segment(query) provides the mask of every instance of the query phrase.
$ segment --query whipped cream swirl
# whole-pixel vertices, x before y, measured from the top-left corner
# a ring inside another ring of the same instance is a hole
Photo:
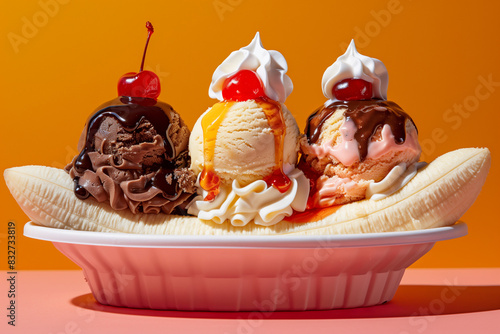
[[[223,101],[222,90],[225,79],[243,69],[255,71],[262,81],[266,95],[271,99],[284,103],[286,99],[293,90],[293,85],[291,80],[286,73],[288,69],[287,62],[281,53],[277,51],[264,49],[261,42],[259,33],[257,32],[253,40],[249,45],[231,53],[214,72],[209,90],[209,97]]]
[[[335,61],[331,66],[326,69],[322,79],[322,84],[323,94],[330,100],[336,100],[331,90],[335,84],[345,79],[353,78],[358,79],[362,79],[372,83],[373,94],[375,98],[387,100],[388,74],[386,67],[380,60],[362,55],[356,50],[354,40],[352,40],[346,52]]]
[[[418,170],[428,165],[426,162],[418,162],[412,164],[408,167],[406,163],[401,163],[393,168],[384,179],[379,182],[370,183],[367,189],[366,194],[366,198],[373,200],[379,200],[389,196],[399,190],[404,186],[416,175]]]
[[[212,201],[204,201],[203,199],[208,193],[203,190],[199,191],[199,195],[189,204],[188,213],[195,215],[204,220],[211,220],[216,223],[221,224],[228,220],[234,226],[244,226],[253,221],[256,225],[269,226],[276,224],[288,216],[292,215],[293,210],[302,211],[306,209],[307,201],[309,194],[309,181],[305,176],[302,171],[288,164],[284,166],[285,172],[292,182],[291,186],[284,194],[272,186],[268,186],[264,180],[258,180],[253,182],[246,186],[242,187],[239,185],[238,181],[234,180],[231,185],[221,186],[220,191],[216,198]]]

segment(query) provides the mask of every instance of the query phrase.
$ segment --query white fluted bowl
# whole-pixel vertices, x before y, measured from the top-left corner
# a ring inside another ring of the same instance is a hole
[[[96,300],[103,304],[124,307],[179,310],[242,311],[315,310],[372,306],[391,300],[395,293],[406,268],[430,250],[435,242],[460,237],[467,234],[466,223],[426,230],[347,235],[311,236],[180,236],[90,232],[58,229],[40,226],[30,222],[24,227],[24,235],[32,238],[51,241],[57,249],[81,267]]]

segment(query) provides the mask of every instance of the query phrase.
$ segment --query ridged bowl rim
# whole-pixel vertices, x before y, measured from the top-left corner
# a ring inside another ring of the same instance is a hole
[[[462,222],[449,226],[410,231],[355,234],[331,235],[308,235],[304,236],[286,235],[254,235],[235,236],[227,235],[222,236],[210,235],[190,236],[180,235],[155,235],[83,231],[63,229],[42,226],[29,221],[24,227],[24,235],[31,238],[53,242],[98,246],[149,248],[315,248],[319,247],[342,248],[350,248],[417,244],[430,243],[462,237],[466,235],[468,231],[466,223]]]

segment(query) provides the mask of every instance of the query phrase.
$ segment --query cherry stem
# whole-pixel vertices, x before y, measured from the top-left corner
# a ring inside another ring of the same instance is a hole
[[[147,21],[146,23],[146,27],[148,30],[148,35],[145,47],[143,54],[140,70],[141,73],[143,70],[145,60],[146,52],[148,47],[149,41],[151,36],[154,31],[153,24],[152,26],[151,22]]]

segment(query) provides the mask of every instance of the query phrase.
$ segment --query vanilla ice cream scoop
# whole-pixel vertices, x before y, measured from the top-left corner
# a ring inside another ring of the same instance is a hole
[[[295,167],[297,161],[300,132],[295,120],[284,104],[264,99],[243,101],[227,101],[216,104],[202,115],[196,123],[190,137],[189,148],[192,160],[191,169],[198,175],[199,189],[199,196],[194,199],[188,209],[189,213],[196,215],[201,219],[213,221],[220,224],[228,221],[234,226],[244,226],[251,222],[260,225],[268,226],[276,224],[295,211],[305,211],[309,192],[309,182],[301,170]]]
[[[213,160],[214,171],[220,178],[222,184],[230,184],[236,179],[240,185],[245,186],[257,180],[262,179],[273,172],[276,164],[276,155],[273,131],[264,112],[263,107],[254,100],[242,102],[235,102],[229,109],[219,127],[215,144]],[[298,153],[298,141],[300,133],[296,121],[285,105],[281,105],[283,117],[285,122],[285,132],[283,148],[283,164],[296,165]],[[202,120],[208,111],[198,119],[193,128],[189,143],[191,158],[191,169],[197,174],[202,172],[204,164],[204,153]]]

